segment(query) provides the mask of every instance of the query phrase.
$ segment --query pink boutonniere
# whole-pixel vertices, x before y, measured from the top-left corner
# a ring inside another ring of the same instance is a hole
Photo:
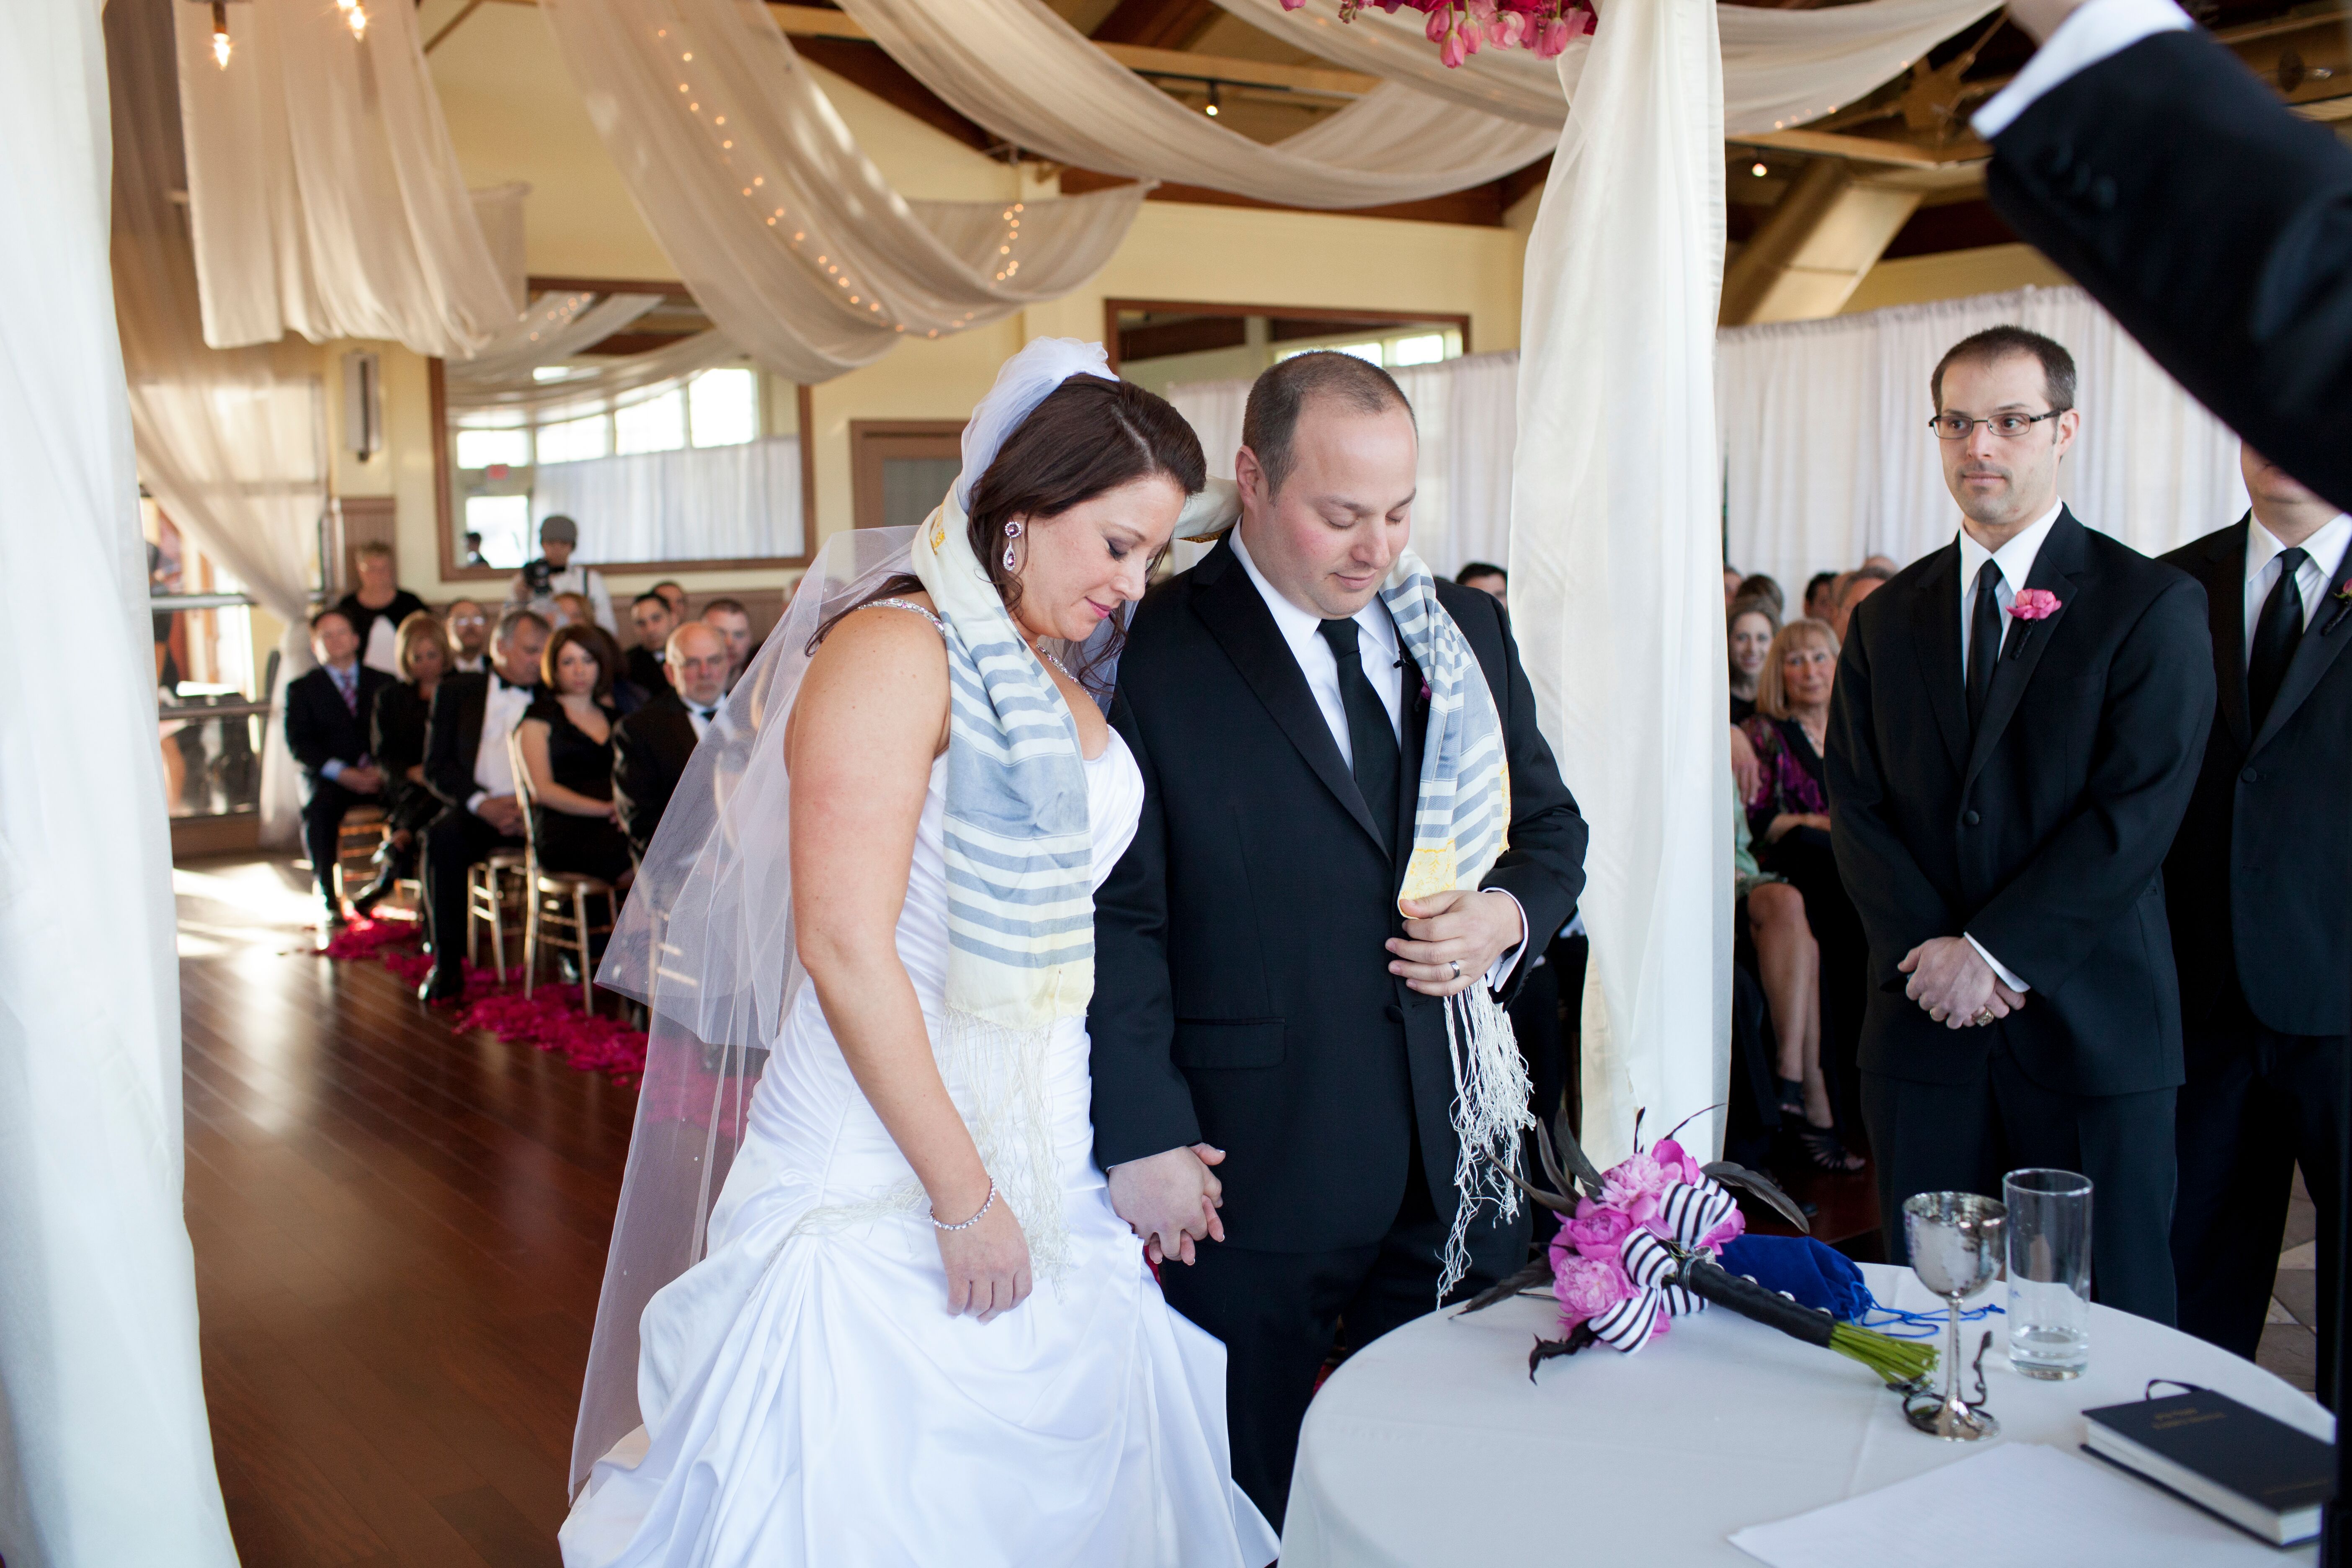
[[[2011,607],[2011,616],[2016,619],[2032,621],[2046,619],[2063,606],[2053,593],[2044,589],[2026,589],[2017,595]]]

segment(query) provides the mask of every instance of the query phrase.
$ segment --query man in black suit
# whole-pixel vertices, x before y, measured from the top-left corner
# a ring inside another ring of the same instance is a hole
[[[2352,816],[2344,807],[2352,759],[2352,519],[2248,447],[2241,461],[2252,508],[2249,516],[2166,557],[2205,585],[2219,701],[2195,795],[2164,868],[2174,948],[2180,961],[2187,1079],[2177,1119],[2181,1194],[2172,1233],[2183,1329],[2252,1360],[2272,1296],[2294,1165],[2301,1163],[2318,1211],[2319,1322],[2332,1326],[2347,1140],[2347,1047],[2352,1047]],[[2339,1348],[2322,1327],[2316,1390],[2333,1405]]]
[[[628,611],[637,641],[625,654],[625,677],[651,698],[662,692],[667,685],[664,671],[666,651],[670,637],[679,624],[667,596],[650,590],[635,596]]]
[[[2084,1173],[2096,1184],[2094,1286],[2104,1302],[2168,1324],[2175,1315],[2168,1232],[2174,1198],[2173,1111],[2182,1069],[2179,1001],[2159,868],[2192,790],[2215,693],[2201,591],[2191,579],[2078,523],[2058,500],[2059,467],[2078,429],[2072,357],[2049,339],[2009,326],[1977,334],[1948,351],[1930,383],[1947,482],[1966,518],[1957,542],[1908,567],[1856,608],[1836,678],[1825,753],[1834,850],[1867,935],[1871,981],[1860,1050],[1864,1110],[1879,1177],[1883,1233],[1890,1259],[1905,1258],[1901,1203],[1923,1190],[1998,1193],[2005,1170],[2050,1165]]]
[[[2010,15],[2044,47],[2009,87],[1983,108],[1974,124],[1994,147],[1987,194],[2009,223],[2092,293],[2198,400],[2337,507],[2352,506],[2352,152],[2326,129],[2289,113],[2271,89],[2167,0],[2013,0]]]
[[[724,636],[699,621],[679,626],[668,637],[664,669],[667,683],[660,696],[614,725],[614,799],[635,857],[643,859],[688,763],[723,700],[732,659]]]
[[[1225,1342],[1234,1475],[1271,1521],[1282,1520],[1299,1425],[1339,1322],[1355,1347],[1434,1306],[1441,1249],[1455,1209],[1453,1074],[1443,997],[1481,984],[1515,988],[1530,931],[1538,944],[1569,918],[1581,887],[1586,830],[1542,737],[1504,609],[1490,595],[1439,581],[1434,593],[1474,648],[1505,729],[1512,815],[1507,849],[1478,891],[1452,891],[1398,912],[1411,845],[1426,703],[1378,588],[1409,539],[1416,440],[1409,405],[1385,373],[1349,357],[1320,353],[1289,359],[1260,378],[1249,399],[1238,466],[1244,520],[1205,559],[1141,605],[1121,658],[1112,721],[1141,765],[1147,794],[1134,843],[1097,897],[1097,980],[1090,1014],[1097,1150],[1115,1207],[1167,1262],[1161,1282],[1171,1305]],[[1471,1232],[1472,1289],[1520,1265],[1528,1234],[1525,1215],[1506,1225],[1488,1214]]]
[[[446,805],[426,830],[423,876],[435,969],[419,986],[419,997],[429,1002],[455,999],[464,989],[461,964],[467,913],[467,868],[499,848],[520,847],[524,826],[507,740],[538,693],[541,657],[551,630],[538,613],[518,605],[503,613],[489,642],[489,669],[478,674],[454,673],[442,679],[432,703],[424,767],[425,784]]]
[[[312,616],[309,628],[318,667],[288,683],[283,729],[289,748],[299,767],[303,788],[302,831],[328,931],[341,928],[346,921],[334,882],[341,823],[352,805],[376,797],[383,782],[369,755],[369,724],[376,694],[394,678],[359,664],[360,639],[348,616],[331,607]]]

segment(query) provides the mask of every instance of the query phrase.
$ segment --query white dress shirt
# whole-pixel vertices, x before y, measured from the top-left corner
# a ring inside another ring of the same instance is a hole
[[[2147,37],[2164,31],[2191,29],[2191,18],[2172,0],[2092,0],[2071,14],[2032,57],[2024,69],[1972,117],[1971,126],[1988,142],[2007,128],[2034,101],[2075,74]]]
[[[488,673],[482,727],[472,773],[478,789],[467,798],[467,810],[477,812],[486,799],[517,794],[508,740],[532,701],[532,688],[509,684],[494,669]]]
[[[682,697],[680,700],[685,707],[698,744],[706,735],[714,718],[717,705],[707,710]]]
[[[2301,543],[2308,557],[2298,570],[2295,585],[2303,599],[2305,629],[2315,626],[2328,587],[2342,562],[2347,544],[2352,542],[2352,514],[2340,513]],[[2244,656],[2249,668],[2259,615],[2280,574],[2279,555],[2286,548],[2257,518],[2252,521],[2248,534],[2244,594]]]
[[[2011,608],[2017,594],[2025,586],[2039,552],[2064,507],[2062,500],[2039,520],[2010,539],[1998,552],[1989,552],[1962,527],[1958,538],[1961,561],[1960,624],[1962,677],[1965,689],[1978,574],[1989,559],[1999,566],[2001,578],[1996,588],[2004,647],[2011,618]],[[1971,934],[1963,932],[1966,939],[2005,984],[2022,994],[2031,985],[1995,957]]]
[[[1322,618],[1293,603],[1265,579],[1250,556],[1238,524],[1229,531],[1235,554],[1266,605],[1303,675],[1341,755],[1352,772],[1353,759],[1336,655],[1318,631]],[[1381,702],[1402,746],[1403,659],[1395,624],[1383,601],[1377,595],[1352,617],[1360,628],[1362,671]],[[1498,989],[1525,949],[1527,926],[1524,909],[1506,889],[1494,889],[1511,899],[1519,914],[1521,940],[1495,962],[1486,973],[1489,989]],[[1419,777],[1418,759],[1404,758],[1403,786],[1416,788]]]
[[[486,656],[478,654],[473,656],[453,656],[452,671],[457,673],[483,673],[488,669]]]

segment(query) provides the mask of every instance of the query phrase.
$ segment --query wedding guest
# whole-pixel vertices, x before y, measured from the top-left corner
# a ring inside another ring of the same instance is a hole
[[[659,694],[667,686],[663,673],[665,652],[668,640],[679,623],[668,599],[655,590],[637,595],[630,605],[630,618],[636,636],[636,644],[626,652],[625,677],[648,694]]]
[[[1862,1044],[1863,1093],[1891,1261],[1904,1258],[1901,1204],[1918,1191],[1997,1192],[2005,1169],[2042,1164],[2081,1171],[2097,1185],[2093,1279],[2101,1301],[2169,1324],[2176,1310],[2168,1233],[2175,1192],[2174,1100],[2184,1073],[2178,991],[2158,871],[2193,790],[2217,690],[2202,589],[2190,578],[2079,523],[2058,498],[2059,467],[2079,435],[2074,360],[2059,343],[2018,327],[1995,327],[1955,344],[1930,375],[1933,435],[1963,523],[1956,542],[1913,563],[1858,608],[1837,676],[1827,757],[1836,857],[1869,937],[1869,1011]]]
[[[603,575],[591,567],[572,563],[579,536],[578,524],[567,515],[551,514],[540,524],[541,555],[527,563],[514,577],[509,595],[511,602],[530,606],[551,622],[555,595],[565,593],[582,594],[590,603],[593,621],[611,632],[618,629]]]
[[[688,596],[683,585],[673,580],[663,580],[653,584],[650,591],[659,595],[669,604],[674,618],[682,625],[688,617],[687,614]]]
[[[1739,595],[1740,586],[1746,577],[1735,567],[1727,563],[1723,569],[1723,582],[1725,604],[1727,611]]]
[[[2247,446],[2241,455],[2251,514],[2163,558],[2205,585],[2219,700],[2195,792],[2165,865],[2166,900],[2180,976],[2186,1073],[2176,1121],[2181,1190],[2171,1233],[2181,1328],[2252,1360],[2262,1337],[2294,1167],[2300,1164],[2317,1210],[2318,1397],[2334,1406],[2342,1348],[2334,1342],[2339,1226],[2347,1160],[2352,1014],[2345,976],[2352,971],[2352,819],[2342,807],[2352,770],[2352,518]]]
[[[670,634],[665,664],[666,683],[662,693],[614,727],[614,797],[622,827],[640,859],[650,844],[689,758],[709,726],[725,694],[730,661],[725,639],[708,625],[691,620]]]
[[[1777,612],[1766,602],[1744,598],[1735,603],[1727,614],[1727,643],[1730,696],[1730,721],[1739,725],[1755,713],[1759,679],[1773,638],[1781,630]]]
[[[518,725],[518,741],[532,795],[533,827],[539,863],[545,870],[586,875],[625,887],[632,867],[629,844],[620,828],[614,796],[614,727],[621,718],[611,699],[615,665],[610,642],[590,626],[559,627],[546,645],[541,661],[541,690]]]
[[[1748,1164],[1773,1164],[1781,1147],[1794,1144],[1808,1165],[1811,1162],[1794,1134],[1805,1108],[1808,1069],[1819,1075],[1819,951],[1805,920],[1801,896],[1780,876],[1762,870],[1756,859],[1744,802],[1735,798],[1732,814],[1735,920],[1748,940],[1736,972],[1736,994],[1734,1013],[1733,1131],[1728,1132],[1725,1156]],[[1749,1146],[1733,1154],[1731,1137]]]
[[[593,610],[586,595],[575,593],[561,593],[552,595],[551,619],[553,627],[558,630],[570,626],[595,624]]]
[[[1743,578],[1734,601],[1735,605],[1742,600],[1761,600],[1769,605],[1776,620],[1785,616],[1785,598],[1783,591],[1777,580],[1767,574],[1756,574]]]
[[[431,700],[448,667],[447,630],[431,612],[420,611],[403,620],[396,636],[396,657],[400,679],[381,689],[372,708],[371,747],[383,779],[389,836],[378,855],[379,869],[370,884],[351,900],[363,917],[391,892],[400,879],[414,874],[421,835],[442,806],[424,783],[424,762]]]
[[[467,868],[499,848],[519,848],[522,842],[522,817],[507,739],[536,697],[540,662],[551,628],[535,611],[515,605],[502,615],[489,644],[490,668],[480,674],[452,674],[442,679],[430,710],[424,782],[445,805],[425,832],[425,889],[435,968],[418,988],[421,1000],[452,1000],[462,993]]]
[[[1865,557],[1862,564],[1864,569],[1875,569],[1884,573],[1890,579],[1899,569],[1899,564],[1891,557],[1878,552]]]
[[[490,564],[482,552],[482,535],[478,531],[468,531],[464,534],[465,564],[470,567],[483,567]]]
[[[467,598],[451,601],[445,618],[450,644],[450,672],[478,674],[484,670],[490,629],[490,620],[481,602]]]
[[[1855,607],[1892,579],[1894,573],[1885,567],[1866,563],[1844,576],[1839,590],[1835,612],[1829,623],[1832,630],[1843,640],[1847,634]]]
[[[372,539],[354,547],[352,560],[358,584],[333,606],[344,616],[361,642],[360,660],[366,667],[388,674],[397,675],[396,630],[408,617],[427,608],[421,598],[396,584],[394,553],[390,545]]]
[[[347,615],[332,606],[315,613],[310,622],[310,641],[319,667],[288,683],[283,723],[286,742],[300,771],[303,795],[302,833],[327,930],[338,929],[345,923],[334,880],[341,820],[352,805],[376,797],[383,781],[371,756],[366,718],[378,692],[392,678],[359,663],[360,639]]]
[[[1487,593],[1507,607],[1507,574],[1504,568],[1484,562],[1474,561],[1465,564],[1456,574],[1454,580],[1457,585],[1477,589]]]
[[[1822,623],[1800,619],[1773,637],[1759,671],[1757,710],[1742,726],[1762,765],[1763,784],[1748,800],[1748,823],[1759,866],[1782,879],[1786,893],[1761,889],[1762,910],[1750,898],[1751,930],[1761,918],[1770,928],[1758,936],[1759,965],[1778,1038],[1782,1120],[1814,1166],[1830,1171],[1857,1171],[1864,1162],[1844,1147],[1822,1058],[1823,1004],[1838,1005],[1852,1031],[1852,1002],[1863,985],[1864,950],[1853,906],[1841,881],[1831,842],[1832,817],[1822,757],[1840,644]],[[1814,975],[1808,997],[1795,994],[1801,967]]]
[[[1802,618],[1828,621],[1834,607],[1834,591],[1841,574],[1830,572],[1822,572],[1810,578],[1804,592]]]
[[[700,619],[720,634],[727,640],[730,663],[727,684],[730,690],[747,667],[754,650],[749,613],[740,602],[731,597],[712,598],[704,607]]]

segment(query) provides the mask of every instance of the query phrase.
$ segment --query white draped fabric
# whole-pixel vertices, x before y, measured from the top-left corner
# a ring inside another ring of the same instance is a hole
[[[1727,134],[1756,134],[1809,121],[1858,99],[1908,67],[1937,43],[1998,9],[1997,0],[1867,0],[1817,9],[1785,10],[1727,3],[1717,7]],[[1525,48],[1483,48],[1456,68],[1446,68],[1423,34],[1424,18],[1410,10],[1389,14],[1368,5],[1348,24],[1339,20],[1335,0],[1313,0],[1300,11],[1286,12],[1280,0],[1216,0],[1225,10],[1325,58],[1401,83],[1462,107],[1533,126],[1558,129],[1591,40],[1572,42],[1559,69]]]
[[[1516,352],[1473,355],[1391,372],[1412,405],[1420,439],[1412,534],[1413,549],[1436,570],[1450,576],[1469,560],[1505,563],[1509,549],[1510,503],[1519,357]],[[1212,477],[1232,479],[1251,379],[1171,384],[1167,396],[1201,437]]]
[[[2246,509],[2234,436],[2185,393],[2081,289],[2070,287],[1986,295],[1824,320],[1725,330],[1717,338],[1718,416],[1725,462],[1728,558],[1745,571],[1769,573],[1793,592],[1814,572],[1849,569],[1872,552],[1906,563],[1951,541],[1958,524],[1928,421],[1930,371],[1944,351],[1969,333],[2000,323],[2021,324],[2065,344],[2077,362],[2083,434],[2061,471],[2062,492],[2081,520],[2149,554],[2169,550],[2235,519]]]
[[[1688,1115],[1693,1147],[1718,1148],[1728,1066],[1732,890],[1726,677],[1711,353],[1725,243],[1717,8],[1706,0],[1610,0],[1587,59],[1527,250],[1510,574],[1515,623],[1546,732],[1593,832],[1582,908],[1592,942],[1583,1038],[1584,1146],[1604,1168],[1630,1152],[1636,1111],[1654,1138]]]
[[[865,154],[760,0],[546,0],[541,10],[640,212],[699,305],[732,343],[785,379],[814,384],[882,357],[901,335],[937,336],[991,321],[1075,289],[1096,273],[1125,237],[1144,192],[1131,187],[1035,203],[911,203],[899,196]]]
[[[573,357],[628,326],[664,300],[664,295],[640,293],[599,294],[583,291],[540,294],[532,299],[521,317],[467,360],[446,367],[450,389],[487,384],[508,377],[529,377],[532,369]]]
[[[613,562],[791,558],[805,552],[798,437],[787,435],[730,446],[684,449],[538,466],[530,496],[533,524],[557,513],[596,520],[596,560]]]
[[[575,366],[562,380],[538,381],[528,367],[499,374],[457,376],[453,366],[446,384],[449,410],[459,424],[474,426],[552,422],[628,405],[661,395],[697,373],[743,356],[725,333],[709,330],[670,344],[587,366]]]
[[[112,277],[140,478],[166,514],[285,626],[278,689],[268,695],[281,706],[285,683],[312,666],[305,631],[326,497],[323,409],[315,378],[280,375],[269,347],[211,350],[200,335],[199,284],[186,225],[172,195],[184,180],[171,19],[161,0],[131,6],[109,33],[115,115]],[[299,780],[279,724],[265,726],[260,815],[264,842],[291,843],[299,814]]]
[[[220,348],[277,342],[290,330],[318,342],[338,338],[395,340],[423,354],[462,358],[511,323],[524,303],[488,237],[464,182],[419,43],[413,5],[382,1],[369,6],[365,37],[355,38],[336,6],[315,0],[247,0],[231,8],[232,57],[226,68],[215,64],[208,7],[174,4],[189,198],[206,342]]]
[[[1040,0],[843,0],[843,6],[894,59],[959,111],[1021,147],[1076,166],[1143,179],[1179,181],[1303,208],[1351,208],[1423,199],[1496,179],[1549,153],[1557,130],[1478,116],[1406,87],[1387,84],[1308,130],[1273,146],[1258,143],[1181,105],[1096,47]]]
[[[14,587],[0,667],[0,1554],[15,1568],[233,1567],[236,1560],[215,1476],[200,1371],[193,1256],[182,1215],[183,1131],[174,921],[131,426],[106,283],[110,218],[108,81],[100,9],[84,0],[32,0],[11,7],[9,45],[0,55],[0,277],[25,307],[0,316],[0,568]],[[137,8],[162,24],[161,7],[115,0],[109,25]]]

